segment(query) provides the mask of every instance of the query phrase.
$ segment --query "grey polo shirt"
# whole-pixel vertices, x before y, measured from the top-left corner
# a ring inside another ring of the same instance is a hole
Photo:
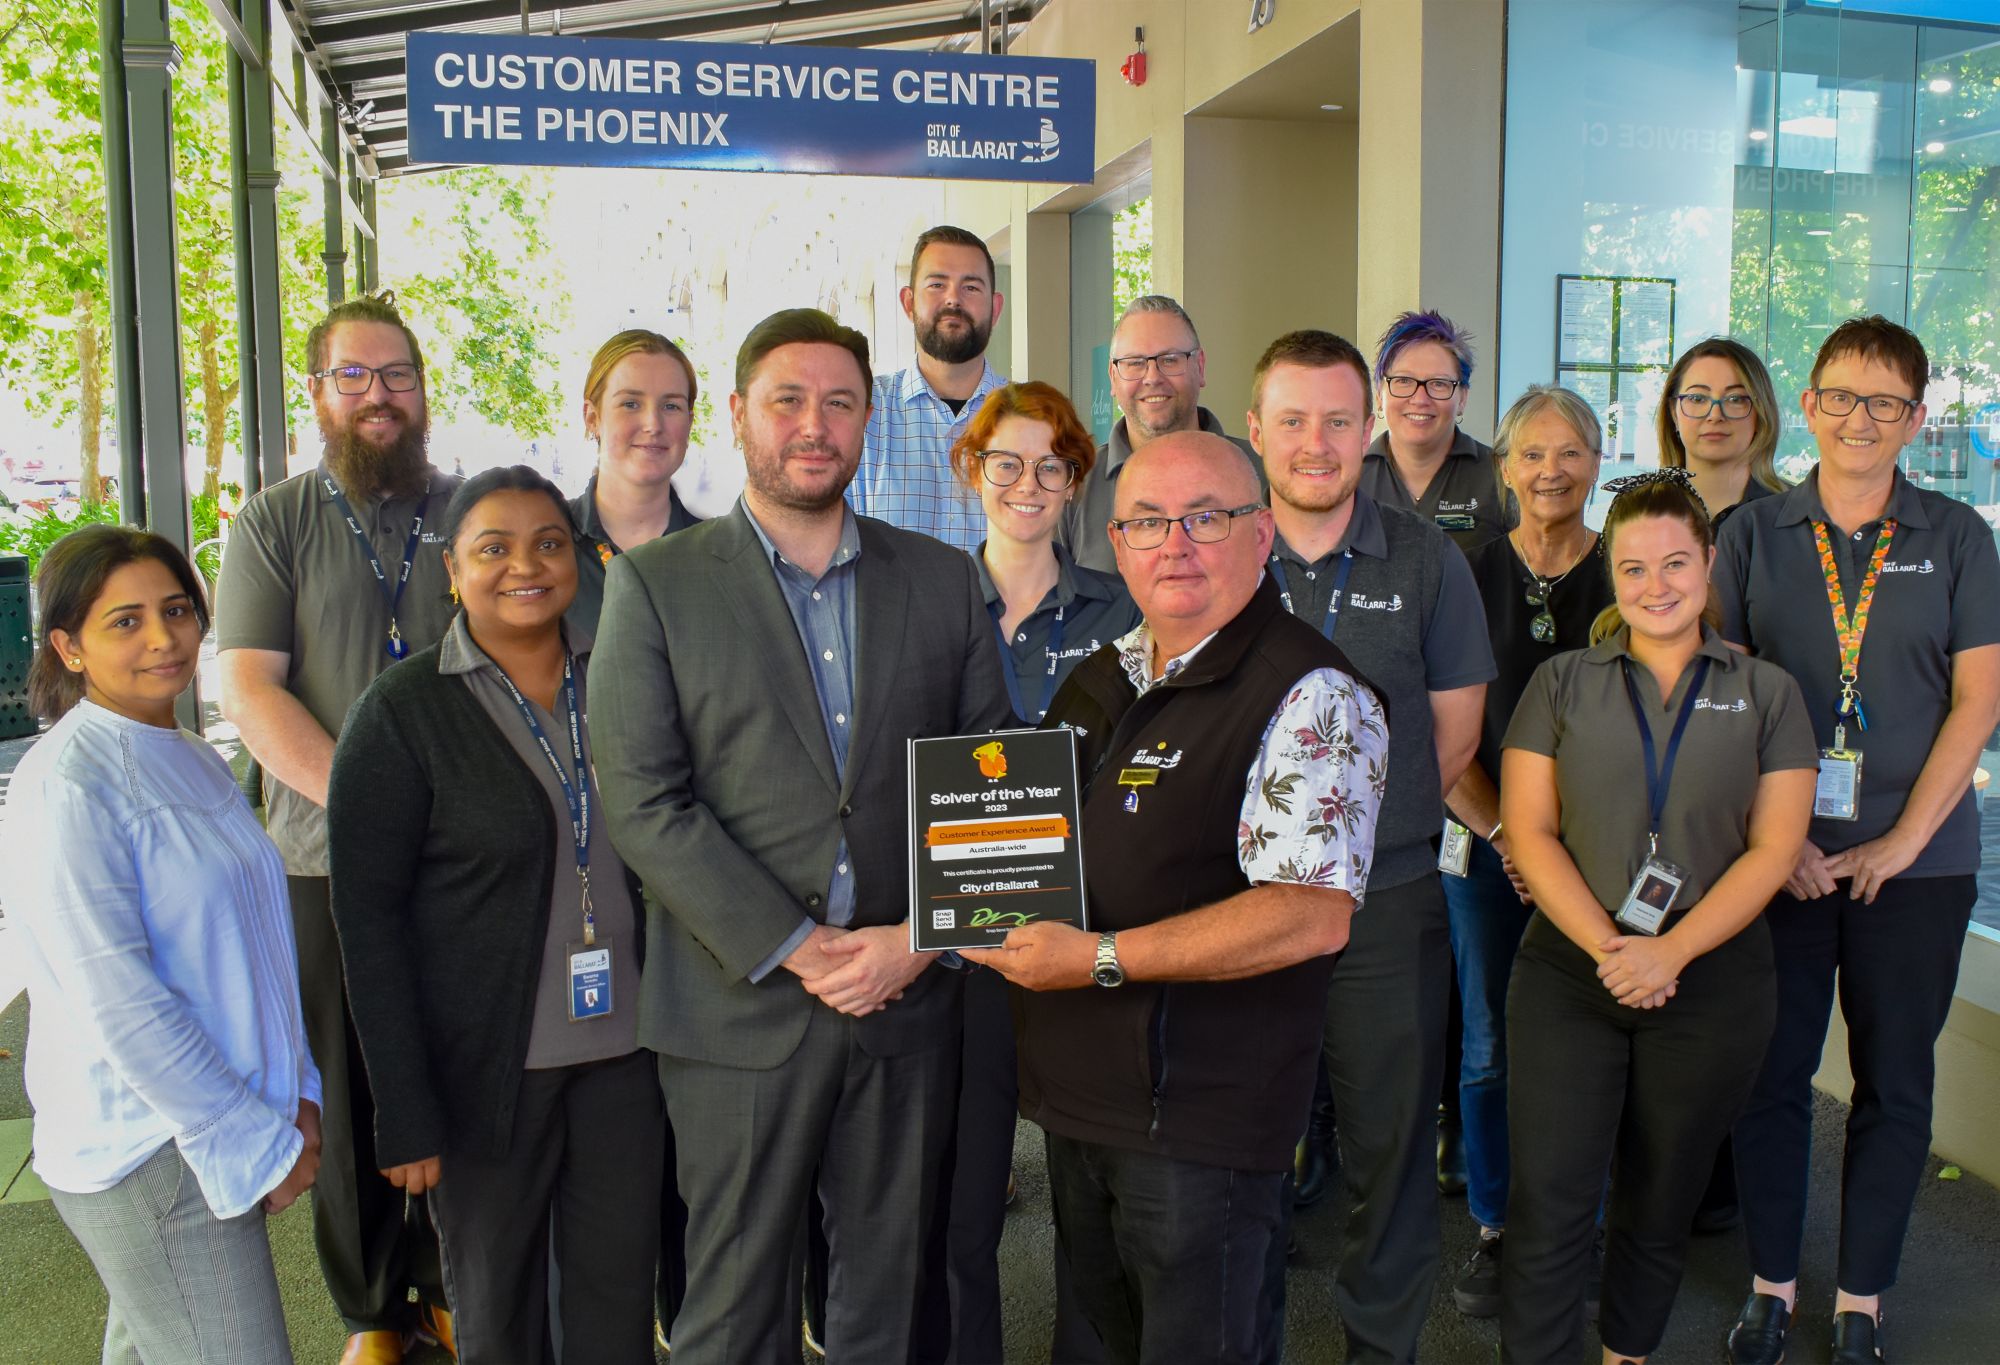
[[[1679,911],[1693,906],[1746,849],[1750,808],[1763,773],[1817,767],[1817,751],[1797,687],[1782,668],[1735,652],[1717,635],[1705,629],[1703,644],[1664,704],[1651,674],[1635,663],[1639,693],[1660,761],[1701,658],[1712,661],[1676,759],[1662,818],[1659,854],[1690,873],[1675,904]],[[1629,658],[1629,631],[1624,628],[1597,646],[1560,655],[1537,669],[1510,723],[1503,745],[1555,759],[1562,842],[1600,905],[1615,914],[1648,854],[1649,811],[1642,742],[1626,686],[1623,661]]]
[[[338,506],[323,488],[324,462],[312,472],[293,477],[253,495],[234,521],[217,590],[217,648],[273,650],[290,656],[286,687],[329,734],[337,738],[351,704],[393,660],[385,648],[391,616],[387,596]],[[411,654],[438,642],[453,617],[440,528],[448,501],[461,480],[432,469],[423,528],[396,620]],[[328,871],[324,809],[265,774],[267,827],[291,875],[325,877]],[[352,499],[355,515],[394,585],[420,499],[399,497],[384,500]]]
[[[1113,426],[1108,442],[1099,448],[1092,468],[1065,509],[1057,531],[1057,541],[1069,550],[1078,566],[1114,576],[1119,571],[1105,526],[1115,517],[1115,482],[1133,451],[1127,432],[1126,419],[1121,416]],[[1269,490],[1261,459],[1247,440],[1229,436],[1213,413],[1203,406],[1196,409],[1199,430],[1229,439],[1249,457],[1263,489]]]
[[[1290,611],[1325,634],[1328,608],[1344,554],[1351,548],[1355,559],[1330,637],[1386,703],[1390,735],[1386,776],[1376,830],[1370,889],[1396,887],[1435,872],[1436,848],[1444,813],[1429,694],[1489,682],[1497,675],[1478,589],[1464,556],[1442,531],[1412,513],[1383,507],[1357,489],[1347,534],[1327,556],[1309,563],[1278,536],[1269,567]]]
[[[1859,689],[1869,728],[1847,727],[1847,743],[1864,753],[1857,821],[1814,820],[1809,838],[1826,853],[1836,852],[1880,836],[1894,826],[1950,709],[1953,654],[2000,641],[2000,560],[1990,528],[1973,508],[1914,486],[1897,471],[1886,511],[1899,523],[1875,593],[1859,662]],[[1818,745],[1831,745],[1839,690],[1839,649],[1812,526],[1826,519],[1815,469],[1803,483],[1781,494],[1741,504],[1721,528],[1713,580],[1725,638],[1784,668],[1798,682]],[[1904,877],[1972,874],[1980,865],[1979,818],[1969,786]],[[1851,612],[1881,524],[1828,529],[1844,601]]]
[[[566,621],[578,626],[594,638],[601,611],[605,579],[610,560],[625,549],[609,539],[596,508],[597,475],[593,473],[584,492],[568,504],[574,529],[578,574],[576,597],[565,615]],[[700,519],[689,512],[673,490],[668,523],[660,534],[668,535],[696,524]]]
[[[1413,498],[1395,467],[1386,431],[1376,437],[1365,454],[1359,487],[1384,506],[1410,511],[1434,523],[1465,551],[1506,532],[1513,523],[1506,490],[1500,483],[1493,449],[1458,429],[1451,450],[1421,498]]]
[[[1058,567],[1058,582],[1031,613],[1018,623],[1012,637],[1001,637],[1001,660],[1017,717],[1030,726],[1040,723],[1056,690],[1081,660],[1135,628],[1143,618],[1120,577],[1077,567],[1061,545],[1053,545]],[[983,541],[974,559],[984,600],[997,630],[1006,606],[985,565]]]
[[[637,1049],[639,964],[634,912],[624,864],[601,827],[601,813],[594,805],[589,846],[593,915],[599,944],[609,942],[612,954],[613,1013],[584,1021],[569,1019],[569,944],[582,939],[582,899],[568,806],[561,787],[493,661],[474,640],[462,614],[451,624],[440,647],[439,674],[458,675],[541,787],[553,810],[557,834],[550,908],[533,1002],[533,1013],[525,1068],[532,1070],[575,1065],[624,1056]],[[578,779],[569,740],[567,716],[552,714],[531,698],[526,701],[573,785]],[[578,706],[585,714],[582,739],[586,767],[594,764],[587,722],[587,676],[591,637],[572,624],[565,633],[574,655]]]

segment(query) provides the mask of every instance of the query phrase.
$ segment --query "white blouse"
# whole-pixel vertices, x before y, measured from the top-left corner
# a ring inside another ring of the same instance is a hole
[[[322,1084],[305,1039],[284,865],[217,754],[196,735],[145,725],[84,701],[75,706],[31,749],[12,777],[0,833],[0,895],[19,932],[31,1007],[25,1083],[35,1111],[35,1172],[51,1187],[71,1193],[100,1192],[118,1183],[169,1140],[176,1142],[215,1216],[228,1219],[248,1211],[284,1179],[303,1147],[295,1119],[302,1099],[319,1102]]]

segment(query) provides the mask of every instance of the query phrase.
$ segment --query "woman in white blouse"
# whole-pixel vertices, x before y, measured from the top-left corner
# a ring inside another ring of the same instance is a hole
[[[264,1221],[310,1187],[318,1165],[320,1077],[305,1044],[283,864],[215,751],[176,723],[175,702],[193,678],[207,613],[201,583],[169,541],[132,528],[93,524],[60,540],[40,563],[41,644],[29,678],[31,701],[53,724],[14,772],[0,829],[0,895],[20,937],[32,1011],[25,1080],[35,1112],[34,1169],[105,1284],[109,1298],[104,1361],[289,1363],[290,1353]]]

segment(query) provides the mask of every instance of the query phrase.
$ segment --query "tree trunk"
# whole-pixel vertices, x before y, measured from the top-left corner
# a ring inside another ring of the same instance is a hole
[[[80,393],[79,428],[82,502],[95,504],[105,500],[100,458],[104,408],[99,332],[86,293],[76,294],[75,331]]]
[[[221,466],[228,409],[236,388],[236,382],[224,386],[220,380],[217,347],[217,327],[213,319],[202,323],[197,337],[204,419],[204,472],[201,491],[203,496],[213,499],[219,495]]]

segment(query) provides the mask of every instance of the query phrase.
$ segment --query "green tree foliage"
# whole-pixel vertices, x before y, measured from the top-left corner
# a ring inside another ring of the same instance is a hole
[[[1152,293],[1152,204],[1149,196],[1132,204],[1114,216],[1113,223],[1112,267],[1113,277],[1113,320],[1117,318],[1133,300]]]

